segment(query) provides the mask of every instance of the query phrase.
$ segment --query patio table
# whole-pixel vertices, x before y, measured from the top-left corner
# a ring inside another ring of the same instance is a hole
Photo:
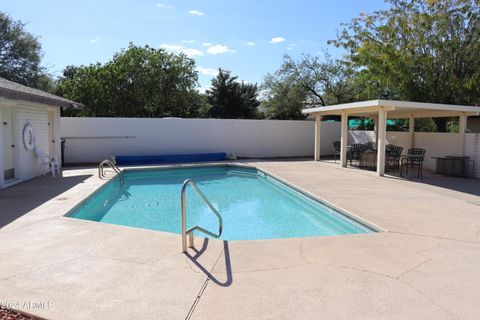
[[[364,169],[371,170],[376,170],[377,164],[377,152],[373,150],[369,150],[362,152],[359,157],[359,167]]]

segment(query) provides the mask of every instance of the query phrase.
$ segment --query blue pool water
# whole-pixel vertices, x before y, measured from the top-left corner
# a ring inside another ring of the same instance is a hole
[[[350,219],[329,207],[295,190],[275,179],[255,169],[229,166],[206,167],[150,170],[137,170],[125,171],[125,185],[121,187],[117,177],[98,190],[70,214],[71,217],[101,222],[176,233],[181,233],[181,215],[180,198],[182,183],[187,179],[193,179],[201,190],[221,214],[224,221],[224,228],[221,238],[227,240],[265,239],[367,233],[373,231],[362,224]],[[187,205],[187,227],[198,225],[214,232],[218,230],[217,218],[189,186],[186,193]]]

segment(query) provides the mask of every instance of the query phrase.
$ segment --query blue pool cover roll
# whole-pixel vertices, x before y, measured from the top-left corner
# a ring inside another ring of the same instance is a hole
[[[157,164],[178,163],[197,162],[220,161],[227,159],[227,153],[206,153],[204,154],[189,154],[167,155],[156,155],[134,156],[115,156],[115,161],[117,165],[142,165]]]

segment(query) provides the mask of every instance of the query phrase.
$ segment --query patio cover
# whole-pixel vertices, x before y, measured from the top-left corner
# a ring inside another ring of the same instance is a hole
[[[348,123],[348,116],[358,116],[367,117],[375,119],[376,130],[378,135],[377,150],[385,150],[386,134],[386,123],[387,119],[409,118],[409,132],[411,133],[413,142],[414,126],[414,119],[419,118],[442,117],[459,117],[459,144],[464,145],[467,116],[476,116],[480,114],[480,107],[476,106],[469,106],[414,102],[387,100],[371,100],[366,101],[304,109],[303,108],[302,113],[315,115],[315,145],[314,160],[320,160],[320,137],[321,117],[325,115],[337,115],[341,116],[341,152],[340,161],[343,167],[347,167],[347,145]],[[377,175],[384,176],[385,152],[378,152],[377,157]]]

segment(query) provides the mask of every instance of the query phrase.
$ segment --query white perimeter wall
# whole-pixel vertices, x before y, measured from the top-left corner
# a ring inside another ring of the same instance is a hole
[[[240,157],[262,158],[271,157],[296,157],[313,156],[314,146],[314,121],[308,121],[195,119],[153,119],[131,118],[61,118],[62,136],[74,139],[67,139],[65,157],[66,163],[89,163],[98,162],[113,155],[153,155],[219,152],[234,153]],[[428,133],[416,132],[413,138],[409,132],[387,132],[387,143],[402,146],[404,155],[414,142],[414,146],[426,149],[425,168],[435,169],[434,156],[461,155],[462,149],[459,143],[459,135],[454,133]],[[333,155],[333,142],[340,140],[340,122],[321,122],[321,155]],[[479,178],[480,158],[480,134],[466,134],[465,145],[466,154],[475,159],[477,174]],[[375,141],[374,131],[349,131],[348,144]]]
[[[113,155],[155,155],[201,153],[218,152],[234,153],[240,157],[282,157],[313,156],[314,144],[314,121],[246,120],[208,119],[170,119],[118,118],[66,118],[61,118],[62,137],[67,137],[65,152],[65,163],[81,163],[98,162]],[[323,122],[322,127],[322,154],[333,154],[332,141],[337,140],[340,133],[340,127],[338,123]],[[131,138],[121,138],[127,136]]]
[[[480,133],[468,133],[467,135],[466,133],[465,146],[465,150],[466,156],[470,156],[473,161],[474,159],[475,167],[475,176],[479,178],[480,178]]]
[[[457,156],[461,156],[463,152],[463,148],[459,142],[460,138],[459,134],[453,133],[441,133],[415,132],[413,139],[413,143],[414,147],[426,149],[425,161],[424,165],[426,169],[435,170],[436,160],[431,157]],[[406,154],[408,149],[412,146],[412,138],[410,132],[387,132],[387,143],[404,147],[403,154]],[[465,145],[465,151],[466,155],[476,159],[475,163],[480,166],[479,152],[480,147],[479,134],[466,134]],[[365,143],[371,141],[375,141],[375,135],[373,131],[349,131],[349,144],[356,143]],[[477,169],[477,177],[480,177]],[[476,148],[474,146],[476,142]]]

